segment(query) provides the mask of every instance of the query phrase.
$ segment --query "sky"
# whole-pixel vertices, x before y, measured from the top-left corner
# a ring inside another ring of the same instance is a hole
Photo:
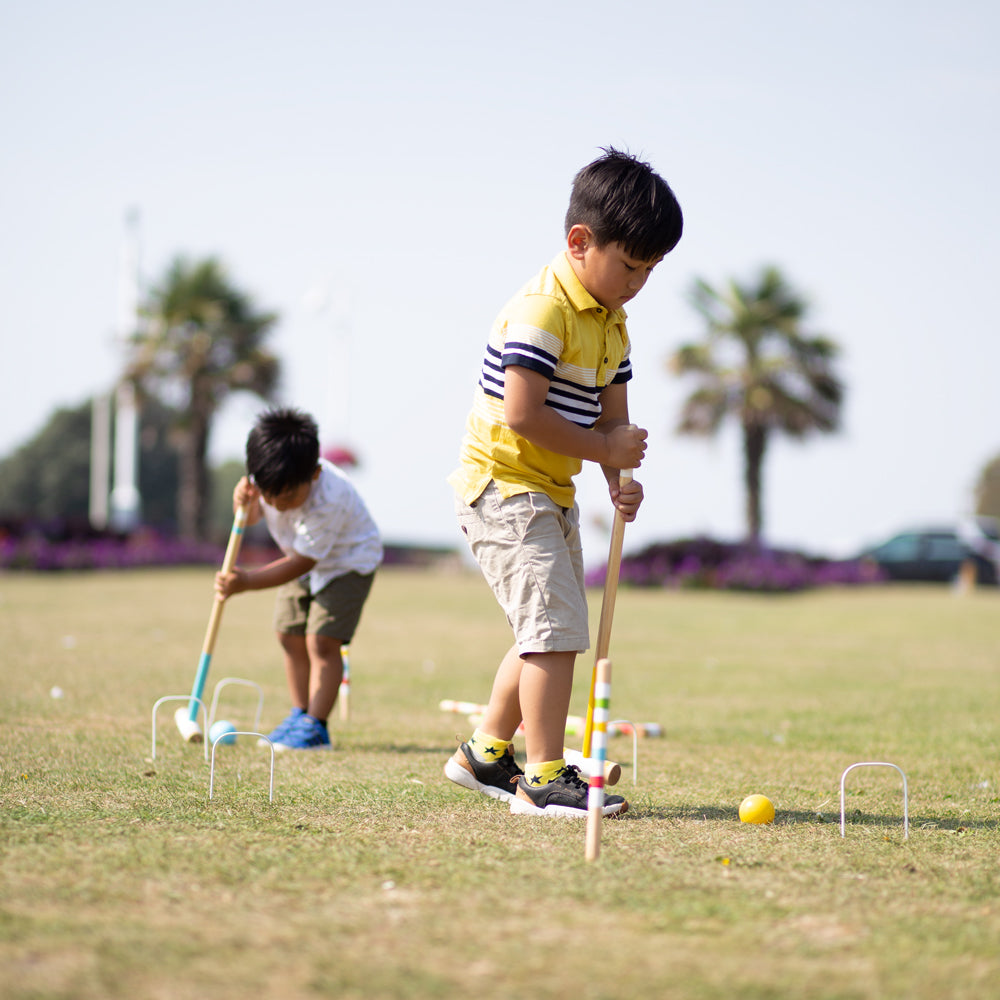
[[[993,295],[1000,269],[1000,6],[992,0],[868,0],[818,4],[801,0],[607,3],[450,3],[177,0],[173,5],[39,0],[0,10],[0,338],[0,458],[37,434],[56,407],[77,405],[112,385],[125,357],[115,340],[126,215],[137,212],[142,288],[154,287],[176,256],[218,257],[259,308],[281,316],[268,344],[284,362],[280,400],[314,413],[327,444],[349,444],[363,460],[354,478],[388,541],[460,546],[448,486],[490,324],[506,299],[563,247],[563,219],[573,174],[610,144],[639,154],[670,182],[685,212],[685,236],[628,308],[632,349],[631,418],[649,431],[647,458],[638,472],[647,500],[626,534],[626,550],[698,533],[735,541],[745,531],[740,445],[735,427],[710,440],[677,437],[674,429],[688,384],[666,372],[668,355],[703,332],[689,298],[692,281],[746,281],[773,263],[811,304],[803,326],[837,340],[846,395],[841,432],[798,442],[773,440],[764,467],[764,534],[770,543],[841,557],[911,526],[952,523],[972,507],[975,479],[1000,449],[1000,339]],[[589,563],[606,556],[609,504],[600,470],[587,466],[577,482]],[[210,446],[214,461],[239,457],[260,400],[234,396],[219,416]]]

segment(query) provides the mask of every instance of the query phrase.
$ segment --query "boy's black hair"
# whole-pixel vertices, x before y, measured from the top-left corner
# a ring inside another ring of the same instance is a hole
[[[683,218],[679,203],[669,186],[647,163],[628,153],[607,146],[603,155],[580,170],[574,178],[569,207],[564,221],[567,236],[573,225],[582,224],[591,229],[598,247],[620,242],[625,253],[636,260],[649,261],[659,258],[674,248],[682,236]]]
[[[247,471],[262,492],[270,496],[275,496],[312,480],[319,463],[320,454],[318,430],[316,423],[310,416],[292,408],[275,408],[261,413],[248,436],[246,444],[246,461]]]

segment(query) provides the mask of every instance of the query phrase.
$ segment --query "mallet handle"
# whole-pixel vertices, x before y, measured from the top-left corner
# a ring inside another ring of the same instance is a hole
[[[594,701],[595,686],[597,682],[597,665],[603,659],[608,658],[611,632],[618,586],[625,526],[624,516],[616,507],[612,530],[595,653],[595,662],[592,674],[583,744],[583,756],[590,758],[593,723]],[[622,486],[632,480],[633,470],[623,470],[619,474],[619,485]]]
[[[197,672],[192,689],[189,707],[189,717],[192,722],[197,720],[198,702],[194,699],[201,699],[223,613],[225,598],[216,595],[210,616],[203,644]],[[247,505],[240,505],[236,511],[221,569],[224,574],[233,570],[242,543],[248,512]]]

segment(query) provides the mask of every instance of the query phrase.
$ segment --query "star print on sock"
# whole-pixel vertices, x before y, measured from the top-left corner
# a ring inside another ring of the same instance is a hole
[[[499,754],[500,752],[499,748],[495,746],[491,745],[483,748],[483,753],[495,756]]]
[[[529,783],[536,786],[541,784],[542,780],[540,775],[534,775],[529,779]]]

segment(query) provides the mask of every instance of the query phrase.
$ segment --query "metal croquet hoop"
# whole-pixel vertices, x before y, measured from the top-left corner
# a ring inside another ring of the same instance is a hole
[[[608,721],[609,728],[619,725],[626,725],[631,727],[631,731],[633,748],[633,785],[637,784],[638,764],[638,738],[637,725],[630,720],[622,719]]]
[[[840,832],[842,837],[846,837],[845,820],[845,780],[849,772],[859,767],[887,767],[895,769],[902,778],[903,804],[903,819],[904,839],[908,839],[908,792],[906,775],[898,765],[886,762],[858,762],[845,769],[841,776],[840,783]]]
[[[255,728],[259,728],[263,707],[263,693],[260,685],[255,682],[241,678],[227,677],[219,680],[214,689],[210,710],[208,716],[208,723],[209,729],[215,720],[220,693],[225,686],[234,684],[246,686],[256,689],[258,696],[257,710],[254,724]]]
[[[269,802],[273,802],[274,774],[274,746],[270,739],[264,734],[258,732],[244,731],[229,731],[213,741],[212,748],[210,772],[209,799],[213,798],[214,789],[215,751],[220,742],[231,737],[244,736],[256,737],[265,740],[270,750],[270,767]]]
[[[152,748],[151,759],[155,761],[156,757],[156,716],[157,710],[161,704],[168,701],[179,700],[188,702],[195,701],[201,708],[203,716],[204,732],[208,733],[208,714],[204,702],[199,698],[186,693],[186,695],[166,696],[159,698],[154,704],[152,710]],[[204,741],[204,752],[206,763],[209,759],[207,741]]]

